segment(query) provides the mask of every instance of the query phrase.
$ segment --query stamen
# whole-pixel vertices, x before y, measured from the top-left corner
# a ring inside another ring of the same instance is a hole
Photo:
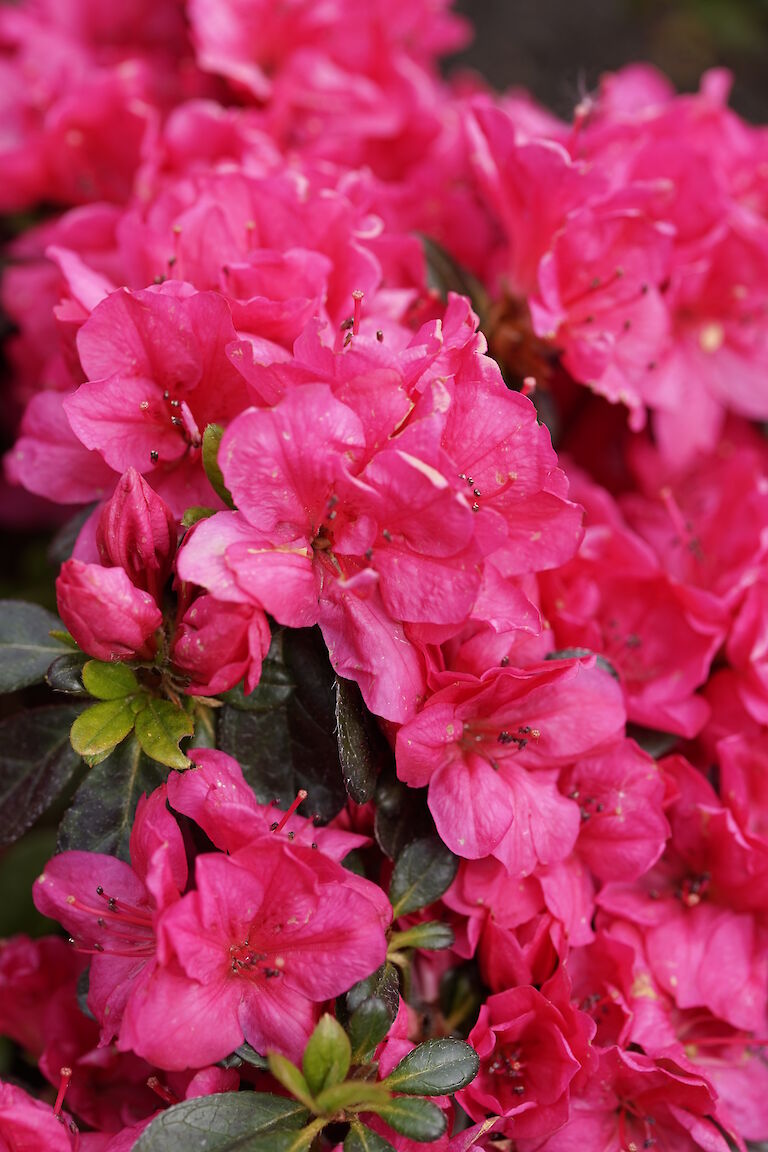
[[[186,401],[182,401],[180,407],[182,421],[191,445],[198,448],[202,442],[202,439],[199,428],[189,407]]]
[[[357,335],[359,331],[364,293],[361,289],[357,289],[352,292],[352,296],[354,304],[354,308],[352,334]]]
[[[54,1115],[58,1117],[60,1114],[64,1099],[72,1077],[72,1069],[68,1067],[62,1067],[60,1070],[60,1082],[56,1099],[53,1109]]]
[[[299,790],[295,799],[287,811],[283,815],[277,826],[272,828],[273,831],[278,832],[282,830],[291,816],[295,812],[302,802],[306,799],[308,794],[305,789]]]
[[[164,1101],[170,1105],[174,1105],[180,1102],[178,1097],[166,1086],[162,1084],[157,1076],[153,1075],[147,1079],[147,1086],[158,1096]]]

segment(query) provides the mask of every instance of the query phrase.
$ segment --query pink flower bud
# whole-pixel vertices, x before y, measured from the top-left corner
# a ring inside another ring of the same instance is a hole
[[[110,567],[123,567],[135,587],[148,591],[159,602],[162,588],[170,573],[177,545],[177,525],[171,510],[134,468],[129,468],[121,477],[113,495],[102,510],[97,531],[97,544],[103,564]]]
[[[156,648],[153,634],[162,625],[162,614],[151,595],[135,587],[124,570],[119,567],[108,568],[71,559],[63,565],[56,584],[59,613],[65,625],[82,650],[97,659],[106,661],[136,657],[151,660]]]
[[[221,602],[208,594],[197,598],[186,612],[175,634],[172,653],[174,663],[193,678],[188,691],[212,694],[228,690],[245,677],[247,691],[252,691],[260,678],[262,662],[269,648],[270,632],[265,614],[255,606]]]

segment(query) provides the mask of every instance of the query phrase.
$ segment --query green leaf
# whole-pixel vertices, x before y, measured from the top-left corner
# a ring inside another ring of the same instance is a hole
[[[79,849],[108,854],[129,860],[128,844],[138,798],[144,793],[149,793],[165,781],[168,772],[161,765],[145,756],[133,735],[89,773],[75,794],[72,804],[64,816],[59,828],[58,850]]]
[[[391,859],[397,859],[407,844],[418,838],[435,835],[435,826],[427,805],[427,789],[411,789],[398,780],[393,770],[389,769],[381,774],[376,788],[375,803],[374,834],[379,847]]]
[[[445,892],[454,879],[458,865],[458,858],[436,837],[417,839],[406,846],[397,859],[390,884],[389,897],[393,907],[393,919],[431,904]]]
[[[84,666],[82,672],[83,684],[92,697],[105,701],[117,700],[140,691],[140,685],[133,669],[121,662],[108,663],[90,659]]]
[[[309,797],[304,810],[328,821],[345,806],[346,794],[342,780],[335,730],[334,676],[320,630],[277,629],[263,667],[260,681],[254,692],[247,696],[240,691],[226,693],[227,705],[220,710],[218,732],[219,748],[233,756],[240,762],[245,777],[260,802],[268,803],[276,799],[281,807],[287,808],[299,789],[306,789]]]
[[[88,708],[79,715],[72,726],[70,734],[71,743],[76,752],[92,765],[100,763],[133,729],[135,717],[128,702],[124,699],[118,699],[101,702]]]
[[[602,655],[596,654],[590,649],[579,647],[570,647],[551,652],[546,655],[545,659],[552,660],[578,659],[595,655],[596,666],[609,673],[614,679],[619,680],[619,675],[616,669],[612,663]]]
[[[351,1061],[351,1048],[349,1039],[341,1026],[334,1017],[326,1013],[320,1019],[305,1047],[302,1064],[304,1076],[312,1095],[315,1096],[324,1089],[345,1080]]]
[[[390,1097],[389,1091],[383,1084],[373,1081],[351,1080],[331,1086],[319,1093],[315,1100],[315,1106],[318,1112],[330,1116],[341,1109],[354,1109],[362,1111],[370,1111],[377,1110],[379,1105],[383,1105]]]
[[[417,924],[406,930],[393,933],[390,939],[390,948],[396,950],[407,948],[417,948],[429,950],[439,950],[449,948],[454,944],[454,934],[449,925],[436,921],[430,921]]]
[[[389,1142],[366,1126],[359,1122],[353,1122],[343,1145],[343,1152],[396,1152]]]
[[[0,722],[0,845],[7,845],[18,839],[56,799],[69,782],[79,763],[79,757],[70,744],[70,728],[81,710],[81,705],[56,705],[27,710]]]
[[[182,527],[189,528],[201,520],[209,518],[215,514],[216,510],[212,508],[201,506],[190,506],[184,513],[182,519]]]
[[[240,1045],[232,1054],[218,1063],[225,1068],[237,1068],[245,1064],[249,1065],[263,1071],[269,1071],[269,1064],[267,1058],[260,1054],[247,1043]]]
[[[336,676],[336,721],[338,748],[343,780],[347,792],[357,804],[367,803],[373,797],[378,776],[383,764],[391,760],[391,752],[381,731],[365,705],[359,688],[356,683]]]
[[[186,1100],[160,1113],[142,1133],[132,1152],[254,1152],[259,1146],[256,1141],[289,1130],[299,1130],[308,1118],[307,1111],[292,1100],[272,1095],[248,1091],[215,1094]]]
[[[352,1050],[351,1060],[356,1066],[370,1060],[376,1047],[387,1035],[392,1024],[390,1009],[383,999],[373,996],[365,1000],[352,1014],[348,1022],[348,1029]]]
[[[399,1008],[399,979],[396,970],[392,964],[385,964],[377,970],[370,976],[354,985],[346,994],[345,1005],[347,1012],[354,1013],[367,1000],[372,997],[380,998],[387,1006],[390,1016],[390,1022],[394,1022]]]
[[[146,754],[153,759],[169,767],[183,770],[191,767],[191,761],[179,750],[179,742],[186,736],[191,736],[194,731],[194,723],[191,716],[184,710],[177,707],[170,701],[149,696],[145,707],[135,717],[136,738]]]
[[[271,1073],[291,1094],[308,1108],[314,1112],[314,1104],[313,1095],[305,1078],[300,1069],[284,1056],[271,1050],[267,1055],[269,1069]]]
[[[383,1082],[393,1091],[409,1095],[438,1095],[451,1094],[467,1086],[476,1077],[479,1066],[479,1059],[475,1051],[464,1041],[452,1038],[440,1038],[426,1041],[410,1051]]]
[[[70,652],[60,656],[50,665],[45,674],[45,680],[54,691],[85,698],[89,695],[82,682],[82,670],[87,658],[86,654]]]
[[[67,651],[66,647],[50,636],[51,630],[61,627],[61,621],[53,614],[38,605],[15,600],[0,600],[0,693],[8,693],[41,681],[52,662]]]
[[[428,1142],[437,1140],[444,1134],[447,1124],[445,1115],[437,1106],[429,1101],[415,1097],[397,1097],[385,1104],[372,1109],[391,1127],[397,1132],[414,1140]]]
[[[218,461],[219,449],[224,430],[219,424],[208,424],[204,431],[202,446],[202,463],[208,479],[215,492],[231,510],[235,507],[234,501],[231,494],[226,486]]]

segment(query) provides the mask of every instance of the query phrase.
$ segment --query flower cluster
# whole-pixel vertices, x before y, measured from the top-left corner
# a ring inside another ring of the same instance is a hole
[[[726,108],[727,77],[713,72],[687,97],[643,65],[606,78],[563,124],[524,95],[441,78],[438,58],[462,45],[468,30],[445,1],[122,0],[107,11],[90,0],[27,0],[0,13],[3,210],[29,212],[8,246],[1,301],[10,318],[5,520],[23,488],[50,527],[75,514],[57,541],[56,618],[29,604],[16,624],[0,601],[1,691],[14,692],[46,679],[54,704],[0,722],[20,757],[0,763],[19,811],[0,819],[0,844],[22,836],[61,795],[58,852],[41,864],[33,904],[70,937],[17,935],[0,944],[0,1029],[52,1087],[32,1098],[24,1074],[0,1084],[0,1144],[90,1152],[151,1152],[193,1099],[204,1132],[207,1095],[237,1135],[294,1133],[286,1148],[546,1152],[581,1149],[725,1152],[768,1137],[768,452],[768,240],[765,135]]]

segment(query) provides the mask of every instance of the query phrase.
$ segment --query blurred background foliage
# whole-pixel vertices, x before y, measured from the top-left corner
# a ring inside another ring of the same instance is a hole
[[[561,116],[567,116],[582,96],[594,88],[601,74],[631,62],[648,60],[664,71],[681,90],[695,90],[702,71],[722,64],[734,72],[733,106],[752,122],[768,121],[768,0],[458,0],[457,7],[473,21],[477,31],[473,45],[454,62],[472,67],[486,76],[495,87],[523,86]]]

